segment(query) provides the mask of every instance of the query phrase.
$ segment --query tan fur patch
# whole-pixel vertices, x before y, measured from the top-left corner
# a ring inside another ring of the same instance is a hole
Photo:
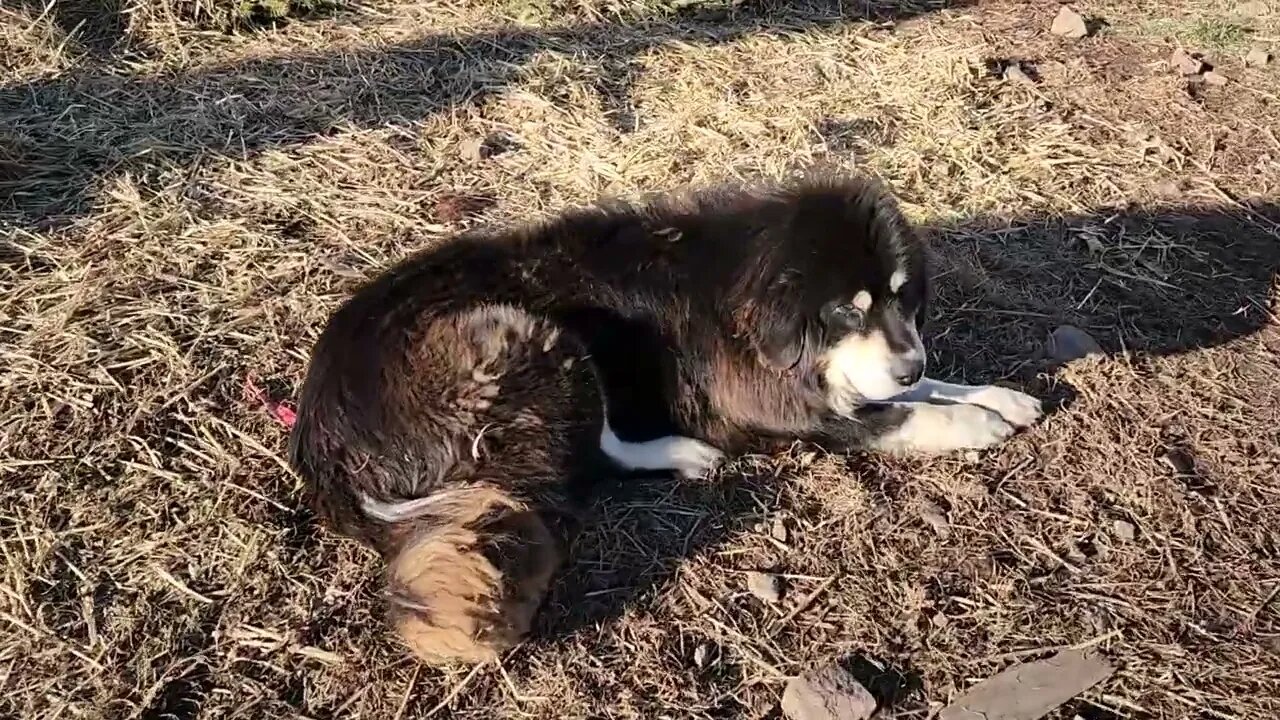
[[[388,621],[416,656],[431,664],[472,663],[488,660],[518,643],[529,630],[550,579],[562,559],[557,542],[538,515],[507,494],[493,488],[479,487],[451,492],[445,507],[435,506],[419,526],[428,528],[408,541],[392,559],[388,571]]]

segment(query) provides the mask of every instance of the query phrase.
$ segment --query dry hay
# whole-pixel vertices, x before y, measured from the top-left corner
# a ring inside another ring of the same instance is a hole
[[[569,15],[513,30],[511,4],[378,3],[252,35],[209,32],[158,2],[128,16],[132,56],[85,49],[31,5],[0,8],[0,542],[1,714],[25,717],[763,717],[774,710],[785,677],[833,657],[858,652],[910,718],[1011,661],[1057,647],[1096,644],[1122,669],[1063,716],[1266,718],[1280,711],[1280,541],[1276,286],[1280,175],[1275,68],[1244,68],[1234,47],[1207,49],[1232,84],[1194,89],[1162,65],[1175,41],[1235,38],[1194,25],[1150,27],[1148,11],[1096,2],[1081,10],[1112,25],[1075,44],[1044,33],[1056,7],[1002,2],[936,12],[944,3],[903,3],[896,28],[890,2],[869,22],[831,5],[684,15],[635,3],[582,3]],[[934,325],[939,373],[1023,383],[1065,405],[1041,426],[992,453],[919,462],[821,456],[802,446],[782,458],[743,458],[718,483],[638,483],[601,502],[531,641],[494,666],[449,673],[421,669],[390,645],[378,615],[373,555],[316,527],[280,455],[285,433],[244,391],[250,375],[277,398],[292,395],[321,322],[359,279],[473,221],[519,221],[603,194],[633,194],[687,183],[788,172],[820,161],[864,169],[890,180],[938,240],[941,290]],[[1089,329],[1111,354],[1055,370],[1036,358],[1047,332],[1064,321]],[[1214,3],[1159,4],[1165,17],[1247,22],[1251,40],[1278,36],[1276,15],[1239,20]],[[782,604],[765,607],[744,588],[750,570],[779,571],[789,584]],[[1001,81],[999,67],[1016,59],[1035,71],[1035,85]],[[789,527],[785,543],[768,531],[776,517]]]

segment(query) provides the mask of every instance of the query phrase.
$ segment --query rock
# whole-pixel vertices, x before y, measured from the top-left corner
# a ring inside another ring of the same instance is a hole
[[[839,665],[832,664],[804,676],[792,679],[786,686],[782,700],[782,711],[789,720],[865,720],[873,715],[877,708],[877,700],[862,684]]]
[[[1024,71],[1019,63],[1013,62],[1005,67],[1003,73],[1003,80],[1026,85],[1035,85],[1035,81]]]
[[[1105,659],[1085,651],[1071,650],[1061,652],[1047,659],[1013,666],[981,682],[938,713],[937,720],[1038,720],[1069,700],[1110,676],[1115,670]]]
[[[937,536],[942,539],[946,539],[950,535],[949,524],[945,511],[939,506],[931,502],[927,502],[922,505],[920,512],[921,519],[931,526]]]
[[[772,604],[779,602],[782,598],[783,590],[781,578],[770,573],[754,572],[749,572],[747,576],[747,589],[757,598],[767,603]]]
[[[786,543],[788,539],[788,531],[785,523],[782,518],[775,518],[772,523],[770,531],[771,537],[781,543]]]
[[[1270,8],[1267,2],[1260,0],[1251,0],[1237,5],[1235,9],[1236,13],[1245,17],[1257,17],[1266,15],[1270,13]]]
[[[1131,523],[1121,519],[1116,519],[1113,523],[1113,532],[1116,537],[1125,542],[1130,542],[1134,540],[1136,536],[1136,527]]]
[[[1251,67],[1262,67],[1268,64],[1271,60],[1271,54],[1263,48],[1255,47],[1249,50],[1244,59],[1245,65]]]
[[[1217,86],[1223,86],[1228,84],[1229,80],[1226,76],[1211,70],[1210,70],[1203,73],[1202,78],[1206,84]]]
[[[1083,38],[1089,34],[1087,25],[1083,17],[1068,7],[1064,5],[1055,17],[1050,28],[1051,33],[1071,39]]]
[[[1046,347],[1047,355],[1056,362],[1065,363],[1076,359],[1103,354],[1102,348],[1088,333],[1077,327],[1069,325],[1058,326],[1051,334]]]
[[[1205,63],[1201,58],[1193,56],[1181,48],[1178,48],[1173,51],[1168,62],[1171,68],[1183,75],[1188,76],[1196,75],[1202,72],[1205,68]]]

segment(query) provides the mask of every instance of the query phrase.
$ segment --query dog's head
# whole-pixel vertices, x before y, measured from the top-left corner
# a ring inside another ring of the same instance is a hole
[[[754,278],[745,294],[739,296],[740,326],[763,363],[777,370],[811,376],[824,390],[833,409],[847,411],[862,403],[889,400],[914,386],[924,374],[925,356],[921,333],[928,295],[925,248],[888,193],[872,182],[843,180],[807,184],[776,197],[782,204],[760,233],[756,265],[746,274]]]

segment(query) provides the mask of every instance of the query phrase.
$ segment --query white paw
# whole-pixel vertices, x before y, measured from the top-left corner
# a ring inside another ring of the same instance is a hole
[[[996,412],[976,405],[964,404],[947,405],[907,404],[910,414],[901,425],[877,439],[874,444],[877,449],[898,453],[940,454],[963,449],[980,449],[993,446],[1013,435],[1016,429]]]
[[[1043,416],[1043,408],[1040,400],[1028,394],[1011,389],[997,386],[987,386],[966,399],[968,403],[986,408],[997,413],[1008,423],[1018,428],[1024,428],[1032,425]]]
[[[668,439],[672,443],[671,458],[672,467],[682,478],[692,480],[706,477],[723,463],[726,457],[722,451],[706,443],[692,438],[682,437],[673,437]]]
[[[996,411],[975,405],[955,405],[950,407],[949,427],[950,439],[942,444],[950,446],[946,449],[981,449],[991,447],[1004,441],[1016,432],[1016,428]]]

